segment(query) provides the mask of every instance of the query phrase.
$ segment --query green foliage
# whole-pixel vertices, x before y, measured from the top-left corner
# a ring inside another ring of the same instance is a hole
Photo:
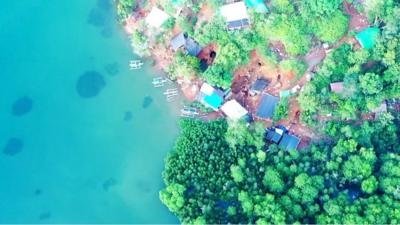
[[[271,4],[273,7],[277,12],[290,14],[294,12],[294,7],[290,0],[271,0]]]
[[[294,72],[298,78],[302,77],[307,69],[307,66],[305,62],[301,60],[291,59],[287,60],[284,60],[280,62],[280,65],[284,72]]]
[[[362,91],[366,94],[376,94],[380,92],[383,88],[383,86],[382,82],[380,78],[377,74],[371,73],[366,73],[359,78]]]
[[[228,129],[224,121],[203,122],[195,120],[182,120],[182,133],[173,151],[166,161],[166,169],[163,173],[167,189],[163,202],[178,216],[183,223],[189,222],[216,223],[220,224],[233,223],[269,224],[282,223],[370,223],[387,223],[399,221],[400,217],[394,212],[399,206],[400,158],[396,153],[380,153],[372,147],[363,146],[355,140],[343,138],[334,143],[313,144],[309,149],[298,151],[281,151],[274,145],[268,146],[268,151],[261,154],[254,141],[254,133],[258,133],[258,127],[245,127],[244,123],[230,124]],[[235,132],[233,136],[240,138],[240,143],[228,145],[225,140],[229,132]],[[176,184],[182,185],[176,192],[167,188]],[[185,206],[180,208],[179,202],[185,201]],[[183,192],[184,200],[180,199]]]
[[[285,186],[280,174],[272,167],[267,167],[265,170],[265,174],[263,179],[263,183],[267,188],[270,192],[274,193],[278,193],[283,191]]]
[[[160,191],[160,199],[171,211],[172,212],[177,212],[183,207],[185,202],[184,197],[185,187],[179,184],[169,184],[165,190]]]
[[[328,17],[335,13],[341,5],[343,1],[344,0],[302,0],[300,4],[300,11],[302,15],[302,16],[310,18],[317,18]]]
[[[244,176],[239,166],[233,165],[230,167],[231,175],[234,181],[238,183],[243,181],[244,180]]]
[[[132,35],[131,38],[131,44],[135,51],[138,55],[147,56],[151,55],[150,54],[150,52],[148,49],[148,40],[146,36],[140,32],[136,30],[135,30]]]
[[[289,114],[289,98],[287,97],[283,98],[282,98],[276,108],[273,117],[273,121],[278,121],[282,119],[287,119]]]
[[[307,53],[310,48],[310,38],[307,31],[307,25],[301,17],[293,15],[289,16],[287,15],[281,14],[271,16],[265,23],[259,24],[259,29],[261,33],[265,33],[267,35],[273,40],[277,40],[282,41],[285,47],[286,52],[292,55],[303,55]]]
[[[181,122],[182,132],[173,150],[167,158],[163,176],[167,188],[160,192],[160,198],[183,223],[232,224],[375,224],[400,223],[400,141],[399,116],[390,112],[379,114],[375,120],[360,120],[372,109],[386,99],[400,96],[399,64],[400,10],[385,3],[378,19],[383,21],[381,36],[373,50],[354,50],[352,46],[344,44],[328,54],[312,80],[306,84],[297,99],[301,108],[301,117],[317,131],[323,132],[319,141],[300,151],[281,151],[276,144],[267,145],[264,141],[264,127],[259,124],[248,124],[243,121],[228,121],[221,120],[206,122],[198,120],[185,120]],[[273,14],[253,14],[253,25],[256,34],[246,31],[228,32],[218,18],[196,29],[194,37],[203,45],[215,42],[218,50],[215,62],[202,76],[212,83],[225,87],[230,85],[233,70],[248,60],[248,53],[254,48],[261,49],[269,40],[282,41],[288,54],[297,55],[306,54],[311,44],[311,33],[326,42],[335,42],[341,37],[348,20],[341,11],[342,0],[310,0],[298,1],[272,0]],[[334,93],[329,88],[330,83],[344,81],[344,93]],[[301,71],[295,60],[282,62],[280,66]],[[278,118],[288,110],[286,105],[277,107]],[[368,0],[365,4],[373,4]]]
[[[171,17],[163,23],[162,26],[165,30],[171,30],[173,29],[175,25],[175,20],[176,22],[175,18]]]
[[[314,20],[314,25],[313,29],[316,36],[320,39],[325,42],[332,43],[339,41],[341,37],[345,34],[348,28],[349,18],[342,13],[342,12],[338,10],[329,17],[323,17],[315,21]]]
[[[195,76],[200,70],[200,60],[196,57],[184,54],[183,52],[179,51],[174,56],[172,64],[170,64],[166,71],[170,75],[171,79],[174,79],[180,76],[188,77],[189,78]]]
[[[361,188],[363,192],[370,194],[374,192],[375,192],[378,187],[378,183],[377,179],[373,176],[371,176],[363,181],[361,185]]]
[[[117,11],[118,16],[120,20],[123,20],[129,17],[133,10],[136,6],[137,3],[136,0],[118,0]]]

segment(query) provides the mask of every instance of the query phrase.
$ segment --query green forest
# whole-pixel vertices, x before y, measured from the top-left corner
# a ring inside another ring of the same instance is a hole
[[[174,147],[165,160],[165,169],[162,175],[166,186],[160,193],[160,199],[184,224],[225,224],[229,223],[274,224],[310,223],[325,224],[400,224],[400,113],[391,108],[369,120],[369,115],[385,101],[400,98],[400,2],[393,0],[372,0],[358,1],[346,0],[358,11],[367,17],[369,24],[380,31],[373,48],[359,48],[355,44],[340,42],[342,38],[355,36],[356,32],[348,29],[351,17],[344,12],[344,0],[268,0],[268,14],[249,10],[251,26],[244,30],[227,31],[224,19],[218,15],[207,23],[197,24],[196,17],[178,17],[164,26],[160,40],[170,36],[175,22],[202,46],[213,43],[220,47],[215,62],[204,71],[200,71],[200,59],[177,52],[167,70],[171,77],[175,78],[182,74],[202,79],[215,86],[228,89],[232,84],[234,70],[249,62],[251,51],[255,50],[270,62],[290,71],[295,71],[297,78],[302,77],[307,68],[302,58],[314,47],[324,44],[334,46],[298,95],[294,96],[300,107],[300,121],[319,133],[322,138],[312,141],[309,146],[300,150],[286,151],[265,141],[265,127],[261,122],[248,123],[244,121],[185,119],[180,120],[181,132]],[[209,3],[216,11],[223,2],[215,0],[205,1],[180,0],[178,6],[190,6],[194,13],[198,12],[203,4]],[[282,60],[266,46],[273,41],[278,41],[282,43],[289,58]],[[288,117],[288,99],[283,99],[274,115],[273,122]],[[134,32],[131,42],[150,44],[141,30]],[[330,91],[330,83],[343,82],[344,91],[340,93]],[[158,3],[167,11],[175,12],[177,6],[165,0]],[[125,0],[120,15],[134,8],[135,1]],[[142,52],[148,51],[147,46],[142,46]]]

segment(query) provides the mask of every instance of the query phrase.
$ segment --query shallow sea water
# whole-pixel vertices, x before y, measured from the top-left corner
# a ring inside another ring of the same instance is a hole
[[[129,41],[116,22],[111,0],[71,0],[67,1],[29,0],[3,1],[0,18],[0,223],[177,223],[177,219],[158,200],[158,192],[163,186],[161,175],[164,157],[171,148],[178,133],[177,120],[177,106],[166,102],[161,89],[152,88],[151,78],[160,74],[147,66],[139,71],[128,71],[128,60],[137,58],[130,50]]]

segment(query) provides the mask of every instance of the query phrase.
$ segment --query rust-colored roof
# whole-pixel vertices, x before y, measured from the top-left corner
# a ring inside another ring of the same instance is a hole
[[[337,93],[342,93],[344,89],[344,85],[343,82],[334,82],[336,83],[331,83],[330,86],[331,91]]]

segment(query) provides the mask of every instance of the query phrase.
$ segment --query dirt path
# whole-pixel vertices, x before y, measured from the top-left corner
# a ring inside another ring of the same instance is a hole
[[[370,24],[367,17],[364,15],[358,12],[352,4],[344,0],[343,5],[347,14],[351,17],[349,25],[349,31],[353,31],[359,32],[366,28],[370,26]]]

